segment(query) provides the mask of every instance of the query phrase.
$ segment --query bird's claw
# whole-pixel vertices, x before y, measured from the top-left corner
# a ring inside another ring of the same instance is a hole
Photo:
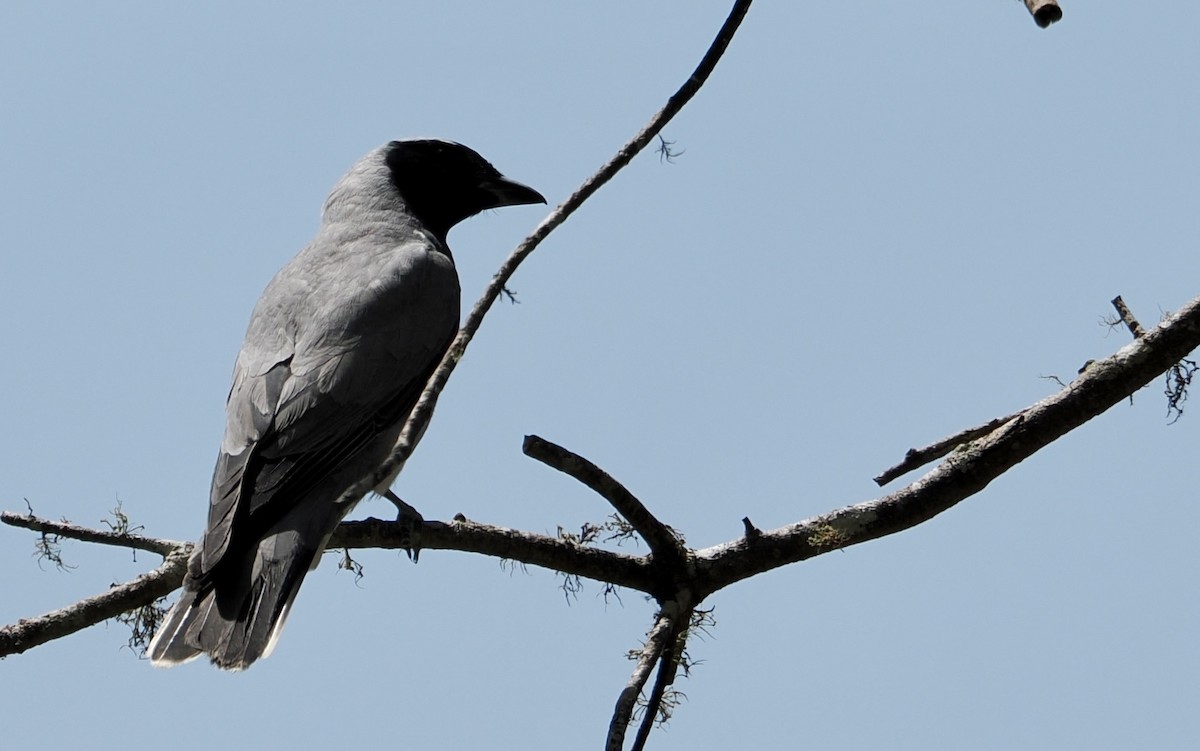
[[[396,496],[390,489],[383,495],[396,506],[398,512],[396,522],[402,524],[407,528],[409,540],[409,546],[404,549],[410,560],[417,564],[419,559],[420,547],[420,528],[424,521],[423,517],[416,508]]]

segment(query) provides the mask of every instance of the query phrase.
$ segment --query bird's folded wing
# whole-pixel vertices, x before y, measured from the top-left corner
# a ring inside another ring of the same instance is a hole
[[[202,574],[212,570],[236,538],[251,543],[291,509],[304,502],[309,491],[353,460],[372,440],[407,416],[456,331],[458,318],[458,285],[451,261],[427,252],[405,264],[395,275],[350,289],[341,289],[336,306],[325,305],[319,294],[291,305],[275,305],[255,314],[237,365],[227,407],[227,429],[213,478],[208,527],[203,541]],[[289,292],[269,289],[263,300]],[[318,499],[329,504],[336,498]]]

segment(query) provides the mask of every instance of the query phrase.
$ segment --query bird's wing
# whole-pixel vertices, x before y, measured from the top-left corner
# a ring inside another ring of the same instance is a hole
[[[200,575],[209,573],[232,545],[239,550],[252,543],[334,471],[344,470],[373,439],[408,415],[458,328],[459,285],[451,258],[420,242],[394,249],[384,258],[358,259],[353,273],[346,271],[346,255],[332,261],[299,257],[273,280],[257,306],[237,363],[227,405],[227,428],[213,476],[208,525],[202,544]],[[352,482],[376,468],[364,466]]]

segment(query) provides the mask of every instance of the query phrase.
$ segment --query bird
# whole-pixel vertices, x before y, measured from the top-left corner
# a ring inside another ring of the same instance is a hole
[[[153,665],[166,668],[206,655],[217,668],[241,671],[272,652],[306,573],[316,566],[332,532],[357,501],[341,495],[377,471],[395,445],[403,425],[459,328],[460,284],[446,235],[460,221],[492,208],[546,202],[535,189],[506,178],[473,149],[444,139],[410,139],[392,141],[366,154],[338,181],[325,201],[316,237],[274,276],[255,305],[235,367],[226,405],[226,425],[212,479],[206,528],[189,559],[181,596],[164,618],[147,650]],[[398,469],[373,489],[398,501],[390,490]]]

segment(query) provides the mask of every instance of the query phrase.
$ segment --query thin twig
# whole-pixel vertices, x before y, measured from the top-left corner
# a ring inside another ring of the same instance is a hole
[[[909,449],[901,462],[889,468],[873,479],[881,487],[904,474],[943,457],[958,446],[989,434],[1021,414],[1019,412],[994,419],[984,424],[963,430],[953,435],[923,447]]]
[[[396,444],[386,461],[369,477],[357,483],[342,495],[344,500],[356,500],[383,481],[395,467],[402,465],[412,453],[416,442],[431,418],[437,399],[489,310],[519,266],[545,238],[647,146],[662,129],[691,100],[704,84],[723,55],[749,8],[752,0],[737,0],[721,28],[695,70],[658,113],[606,163],[550,214],[506,258],[469,314],[466,321],[430,379],[405,424]]]
[[[882,486],[904,474],[945,456],[956,447],[989,434],[1023,413],[1019,412],[992,420],[982,425],[966,429],[956,434],[924,447],[908,450],[902,462],[886,470],[874,479],[878,486]],[[1135,339],[1145,336],[1145,331],[1119,295],[1110,302]],[[1061,387],[1066,388],[1067,384],[1056,377],[1050,376]],[[1079,371],[1081,375],[1094,361],[1089,360]]]
[[[526,455],[574,478],[606,499],[646,542],[653,553],[661,558],[672,557],[679,563],[686,559],[686,549],[678,536],[617,480],[588,460],[560,446],[535,435],[526,435],[523,444],[523,451]]]
[[[55,522],[29,514],[17,514],[5,511],[0,514],[0,521],[8,525],[82,541],[148,551],[165,556],[182,549],[190,547],[189,543],[178,541],[155,538],[132,534],[92,529],[68,522]]]
[[[124,584],[114,586],[105,592],[35,618],[23,619],[14,624],[0,628],[0,657],[20,653],[55,639],[63,637],[127,612],[153,603],[181,586],[186,570],[190,546],[182,545],[166,555],[163,563],[159,567]],[[92,538],[92,542],[103,542]]]

